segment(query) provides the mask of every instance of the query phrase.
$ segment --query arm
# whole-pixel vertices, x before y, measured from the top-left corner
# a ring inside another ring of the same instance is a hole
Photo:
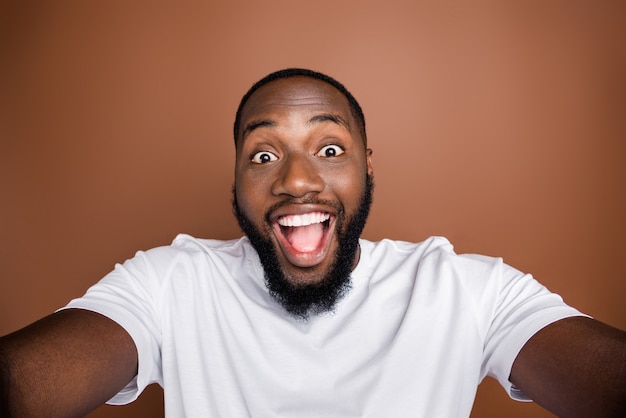
[[[613,328],[598,321],[583,317],[573,317],[561,320],[547,326],[534,335],[524,346],[518,355],[513,365],[510,377],[510,381],[527,395],[540,405],[561,417],[626,417],[626,332]]]
[[[120,390],[137,374],[137,351],[131,338],[123,328],[111,320],[99,314],[84,310],[66,310],[58,312],[0,339],[0,417],[64,417],[83,416],[108,400]]]

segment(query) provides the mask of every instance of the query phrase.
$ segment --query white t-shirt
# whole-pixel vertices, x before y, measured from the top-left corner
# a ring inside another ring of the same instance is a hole
[[[487,375],[495,377],[513,398],[524,399],[508,380],[513,361],[525,342],[540,328],[563,317],[582,315],[530,277],[503,263],[501,259],[475,255],[456,255],[447,239],[436,237],[420,243],[360,240],[361,258],[352,275],[352,287],[333,313],[312,317],[307,323],[292,318],[269,296],[258,256],[246,238],[229,241],[203,240],[180,234],[171,245],[141,252],[115,269],[79,299],[73,300],[67,307],[89,309],[108,316],[129,331],[139,351],[139,370],[137,378],[109,402],[115,405],[133,401],[148,384],[157,382],[164,388],[167,417],[465,417],[470,414],[478,383]]]

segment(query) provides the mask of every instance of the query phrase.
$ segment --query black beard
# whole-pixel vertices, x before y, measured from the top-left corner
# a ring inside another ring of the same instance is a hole
[[[344,296],[351,287],[350,276],[359,246],[358,241],[365,225],[372,204],[373,180],[371,176],[367,174],[366,181],[366,187],[357,210],[348,221],[347,226],[343,227],[346,215],[342,207],[338,214],[337,225],[338,249],[331,266],[325,276],[315,283],[305,284],[299,284],[296,279],[289,280],[286,276],[279,263],[275,248],[271,240],[263,235],[241,211],[236,200],[236,190],[233,186],[233,210],[240,227],[247,236],[258,254],[265,273],[265,282],[270,294],[285,310],[296,318],[305,321],[312,315],[333,311],[337,302]]]

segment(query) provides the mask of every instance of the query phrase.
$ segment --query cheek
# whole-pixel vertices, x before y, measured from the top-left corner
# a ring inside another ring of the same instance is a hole
[[[355,165],[349,169],[334,173],[327,178],[327,184],[334,192],[342,202],[348,212],[352,212],[360,203],[362,195],[365,189],[366,170],[365,166]]]
[[[235,179],[236,197],[240,210],[250,219],[257,223],[264,217],[265,211],[265,206],[267,194],[262,176],[240,175],[236,175]]]
[[[254,187],[250,183],[244,176],[240,175],[236,175],[235,180],[235,197],[237,201],[238,205],[240,209],[245,215],[249,217],[254,211],[250,210],[254,208],[254,201],[256,200],[254,196]]]

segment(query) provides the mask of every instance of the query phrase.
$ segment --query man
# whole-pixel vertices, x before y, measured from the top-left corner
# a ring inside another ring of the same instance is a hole
[[[376,243],[359,238],[370,208],[373,183],[372,151],[367,148],[365,121],[359,104],[341,84],[322,74],[300,69],[290,69],[271,74],[254,85],[241,101],[234,127],[236,158],[233,208],[246,237],[230,241],[200,240],[182,234],[169,246],[138,253],[61,311],[2,339],[0,346],[2,374],[2,410],[6,416],[79,416],[110,399],[112,403],[129,403],[151,382],[164,386],[167,416],[396,417],[468,417],[478,383],[486,375],[494,376],[515,399],[532,399],[560,416],[624,416],[626,412],[626,334],[580,314],[528,276],[490,257],[456,255],[445,238],[432,238],[418,244],[386,240]]]

